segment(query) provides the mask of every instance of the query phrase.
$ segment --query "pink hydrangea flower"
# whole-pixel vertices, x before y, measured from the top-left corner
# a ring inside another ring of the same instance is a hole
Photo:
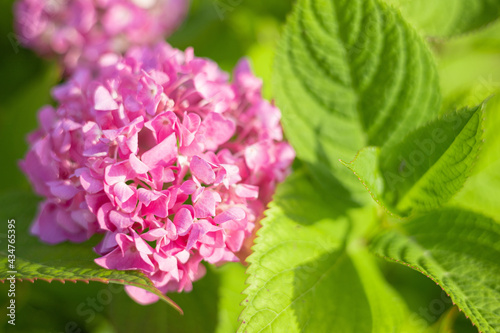
[[[213,61],[195,57],[191,49],[181,52],[162,42],[152,47],[134,47],[123,57],[104,57],[96,69],[78,68],[70,79],[53,90],[53,95],[58,104],[56,108],[48,106],[39,111],[40,128],[29,137],[31,148],[21,166],[39,194],[45,197],[31,231],[45,242],[82,241],[99,232],[105,235],[95,251],[102,256],[95,261],[100,265],[110,269],[144,271],[162,292],[191,290],[193,281],[204,275],[203,261],[215,264],[238,260],[236,255],[260,218],[278,183],[286,177],[295,155],[289,144],[283,141],[279,109],[261,97],[261,81],[253,75],[247,61],[243,60],[237,65],[232,83]],[[137,302],[147,303],[157,300],[155,296],[133,287],[126,289]]]
[[[151,45],[163,39],[172,33],[183,20],[186,14],[189,0],[17,0],[14,8],[16,21],[15,25],[20,42],[43,56],[58,57],[65,66],[67,71],[71,72],[78,63],[92,64],[103,54],[107,52],[123,52],[133,45]]]

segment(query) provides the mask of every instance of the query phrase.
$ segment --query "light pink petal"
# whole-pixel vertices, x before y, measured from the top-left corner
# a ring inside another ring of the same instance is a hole
[[[130,215],[131,214],[126,214],[115,210],[111,210],[109,213],[109,221],[115,225],[119,230],[123,230],[133,225],[135,221],[134,221]]]
[[[48,182],[52,195],[63,200],[69,200],[75,196],[79,191],[70,181],[56,181],[52,182]]]
[[[202,244],[200,247],[199,252],[202,257],[206,258],[211,256],[214,252],[215,248],[206,244]]]
[[[232,220],[238,221],[243,219],[247,216],[245,212],[242,208],[238,207],[231,207],[215,217],[213,221],[217,224],[219,224]]]
[[[234,252],[238,252],[241,248],[244,240],[245,238],[245,232],[242,230],[238,230],[230,233],[226,239],[226,243],[229,249]]]
[[[197,156],[194,156],[191,161],[190,164],[190,168],[194,176],[196,177],[204,183],[206,184],[210,184],[214,183],[215,179],[215,174],[212,168],[208,162],[201,158]]]
[[[159,300],[159,296],[158,296],[141,288],[128,285],[124,287],[127,293],[133,300],[142,305],[148,305],[156,302]]]
[[[88,194],[85,196],[85,200],[89,209],[92,213],[97,215],[97,213],[99,209],[103,204],[108,203],[109,203],[109,199],[106,194],[102,193],[97,193],[99,194]]]
[[[180,188],[181,192],[182,192],[189,195],[193,194],[196,191],[197,187],[196,183],[195,182],[191,180],[187,180],[182,184]]]
[[[118,109],[118,104],[115,102],[110,93],[106,88],[102,86],[98,86],[94,93],[94,107],[96,110],[103,111],[109,111]]]
[[[145,205],[141,208],[142,215],[147,215],[152,214],[157,216],[163,218],[167,217],[168,213],[168,203],[170,199],[170,195],[167,191],[167,194],[161,193],[163,192],[152,191],[142,188],[138,189],[139,197],[139,201]]]
[[[203,218],[211,216],[215,216],[216,203],[221,202],[220,196],[217,192],[209,191],[204,191],[197,200],[194,205],[195,213],[195,218]]]
[[[159,198],[162,194],[161,192],[160,192],[149,190],[145,188],[140,188],[137,190],[139,197],[139,201],[144,204],[148,205],[153,201]]]
[[[109,185],[113,185],[120,182],[124,182],[127,180],[128,170],[127,165],[124,163],[118,163],[106,167],[105,172],[105,178],[104,176],[105,182]]]
[[[212,232],[220,231],[222,229],[218,227],[213,225],[209,222],[206,220],[200,220],[193,224],[191,231],[189,235],[188,241],[186,246],[186,250],[190,250],[194,245],[195,247],[196,242],[200,241],[207,233]]]
[[[97,219],[99,227],[102,230],[115,230],[111,223],[109,219],[109,212],[113,209],[113,205],[109,202],[104,204],[98,209],[96,216],[97,214]]]
[[[205,132],[205,145],[206,149],[210,150],[214,150],[218,148],[218,146],[228,141],[232,137],[234,133],[236,128],[235,124],[232,120],[226,119],[223,115],[213,112],[207,115],[203,122],[201,126]]]
[[[132,168],[137,174],[143,174],[147,172],[148,172],[149,169],[147,165],[138,159],[136,155],[134,154],[130,154],[129,157],[129,161]]]
[[[189,231],[193,223],[193,218],[190,211],[189,210],[185,208],[181,208],[175,215],[173,223],[174,223],[177,229],[178,235],[182,236],[186,235]]]
[[[170,272],[177,271],[177,261],[176,257],[171,256],[165,257],[157,253],[154,254],[154,259],[157,261],[159,269],[165,272]],[[178,277],[178,271],[177,273],[177,279]]]
[[[85,190],[87,192],[92,194],[97,193],[103,190],[103,185],[102,180],[99,180],[93,177],[90,170],[87,168],[81,168],[83,169],[76,170],[77,177],[79,174],[80,179],[80,183]]]
[[[270,154],[270,145],[266,142],[260,142],[251,146],[250,146],[245,149],[245,160],[248,167],[255,172],[259,171],[262,168],[269,164],[271,159]]]
[[[185,250],[183,250],[175,255],[179,261],[180,262],[183,264],[185,264],[188,260],[190,256],[189,252]]]
[[[196,224],[194,224],[189,234],[188,243],[187,241],[186,250],[188,251],[194,246],[199,239],[199,238],[202,234],[201,233],[201,228],[197,222]]]
[[[245,184],[238,184],[237,186],[236,184],[235,192],[239,197],[244,198],[253,199],[257,199],[259,194],[259,187],[257,186]]]
[[[172,240],[176,240],[178,237],[177,228],[174,224],[170,219],[167,219],[166,223],[165,224],[165,231],[166,229],[168,239]]]
[[[40,211],[38,215],[35,220],[35,223],[32,225],[30,230],[32,234],[36,235],[43,241],[50,244],[56,244],[61,242],[67,240],[66,236],[63,229],[58,226],[54,221],[56,220],[57,212],[57,207],[54,203],[46,202],[40,206]]]
[[[165,229],[161,228],[156,228],[158,229],[153,229],[141,235],[142,238],[147,241],[156,241],[161,238],[167,235],[168,233]]]
[[[177,155],[177,142],[176,137],[174,132],[170,136],[165,139],[160,143],[142,155],[142,161],[151,169],[158,165],[164,166],[168,166],[172,161],[176,159]]]
[[[135,246],[137,249],[139,251],[145,254],[153,254],[153,250],[151,246],[147,243],[138,235],[134,232],[133,233],[133,237],[135,245]]]
[[[133,189],[125,183],[123,182],[118,182],[120,183],[116,183],[113,187],[113,192],[117,199],[122,203],[124,203],[132,197],[135,193]]]
[[[227,188],[232,185],[237,183],[242,180],[241,179],[239,167],[235,165],[225,164],[221,164],[221,166],[225,171],[226,172],[225,176],[223,180],[223,183],[226,187]]]
[[[103,239],[94,249],[97,253],[101,255],[105,255],[107,254],[117,247],[118,245],[116,241],[116,235],[118,235],[114,232],[106,232]]]
[[[212,255],[208,257],[205,258],[205,260],[209,263],[215,263],[220,262],[224,255],[224,248],[215,248]]]

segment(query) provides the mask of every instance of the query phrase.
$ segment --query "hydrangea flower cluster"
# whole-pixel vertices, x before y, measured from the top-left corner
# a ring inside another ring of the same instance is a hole
[[[19,0],[15,5],[16,27],[18,38],[23,45],[31,48],[43,56],[59,57],[69,73],[80,63],[92,64],[103,54],[109,52],[124,53],[131,45],[151,45],[170,35],[183,20],[187,12],[188,0]]]
[[[278,183],[287,176],[295,151],[283,140],[279,110],[261,97],[261,81],[253,75],[246,60],[242,60],[235,69],[232,84],[227,75],[212,61],[194,56],[192,48],[182,52],[162,42],[152,47],[134,47],[124,56],[104,56],[96,68],[78,68],[70,79],[53,90],[53,95],[58,104],[57,108],[46,106],[39,111],[40,128],[29,136],[31,148],[21,166],[39,194],[45,197],[31,230],[45,242],[84,241],[96,232],[105,234],[95,251],[102,256],[95,261],[105,268],[123,270],[135,269],[145,272],[162,292],[191,290],[193,281],[205,274],[201,260],[215,264],[238,260],[236,255],[260,218]],[[130,295],[141,304],[155,301],[157,297],[141,289],[126,287]]]

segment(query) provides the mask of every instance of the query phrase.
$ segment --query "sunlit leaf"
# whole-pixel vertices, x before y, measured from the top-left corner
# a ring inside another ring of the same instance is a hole
[[[475,213],[457,210],[444,210],[430,213],[401,224],[377,237],[372,245],[373,252],[389,260],[410,266],[426,275],[440,285],[450,296],[453,301],[471,320],[482,333],[492,333],[500,331],[500,225],[489,218]]]

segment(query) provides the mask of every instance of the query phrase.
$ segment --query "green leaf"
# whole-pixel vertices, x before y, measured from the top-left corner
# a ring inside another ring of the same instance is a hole
[[[451,203],[454,205],[466,208],[483,214],[491,217],[499,221],[500,211],[500,137],[497,130],[500,126],[500,96],[495,96],[488,100],[485,110],[485,141],[480,155],[470,177],[465,184],[463,189],[453,199]]]
[[[468,106],[477,105],[489,97],[500,92],[500,58],[498,54],[500,53],[500,47],[496,50],[491,50],[480,52],[471,52],[472,54],[463,54],[455,59],[446,59],[451,57],[446,55],[440,59],[440,68],[441,88],[443,93],[444,99],[441,112],[443,114],[460,108],[464,106]],[[460,46],[467,47],[460,45],[449,49],[459,52]]]
[[[438,0],[385,0],[399,8],[405,17],[425,34],[438,37],[447,37],[472,31],[483,27],[496,20],[500,17],[500,3],[496,0]]]
[[[477,105],[490,96],[500,91],[500,19],[496,22],[473,34],[468,34],[448,40],[433,41],[435,53],[438,59],[438,67],[443,100],[441,113],[445,113],[451,110],[455,110],[466,105],[470,106]]]
[[[331,173],[349,190],[364,192],[354,177],[338,163],[338,159],[351,160],[358,150],[367,145],[383,145],[396,139],[430,119],[438,112],[440,104],[439,84],[434,61],[426,45],[406,23],[396,11],[375,0],[299,0],[287,23],[278,48],[275,62],[274,85],[277,102],[283,113],[283,124],[286,135],[296,150],[298,157],[317,170],[323,168],[321,175],[323,184],[328,181],[323,177]]]
[[[495,164],[491,165],[479,173],[472,176],[467,181],[464,187],[451,202],[451,204],[481,213],[500,221],[500,159]]]
[[[362,183],[371,195],[373,199],[390,213],[392,213],[391,208],[385,201],[384,195],[385,189],[385,181],[379,168],[380,154],[380,147],[366,147],[360,150],[352,162],[348,163],[341,160],[341,163],[354,172],[359,181]]]
[[[207,273],[203,278],[193,283],[193,289],[191,292],[173,293],[169,294],[172,298],[184,311],[184,315],[180,316],[169,309],[168,305],[163,302],[159,302],[146,306],[142,306],[136,303],[125,293],[117,293],[108,308],[108,315],[116,332],[142,332],[205,333],[214,333],[218,324],[218,303],[220,300],[218,290],[222,282],[220,276],[216,270],[207,266]]]
[[[423,273],[440,285],[457,305],[483,333],[492,333],[500,331],[500,226],[489,218],[472,212],[456,210],[443,210],[430,213],[398,225],[393,229],[385,232],[376,238],[371,245],[372,251],[378,255],[392,261],[407,265]]]
[[[392,146],[386,146],[381,150],[376,147],[369,147],[363,148],[351,163],[341,162],[353,172],[368,190],[376,202],[392,213],[407,215],[412,212],[425,211],[440,207],[453,197],[462,187],[470,175],[478,156],[483,143],[484,103],[474,108],[468,108],[448,114],[426,125],[411,133],[400,142]]]
[[[414,211],[424,211],[439,207],[446,203],[450,198],[460,190],[470,173],[476,160],[483,141],[483,128],[484,104],[473,108],[466,108],[457,112],[450,113],[411,133],[399,143],[391,147],[382,148],[380,156],[380,168],[386,184],[385,197],[387,203],[404,214]]]
[[[289,177],[287,181],[279,186],[275,199],[262,222],[263,227],[258,233],[254,252],[249,258],[249,286],[245,292],[248,296],[244,303],[246,307],[239,319],[243,322],[238,332],[397,332],[405,316],[406,308],[396,293],[386,284],[373,260],[358,237],[351,240],[352,230],[360,227],[352,225],[354,217],[361,221],[363,226],[369,225],[374,213],[371,208],[364,214],[353,212],[343,215],[327,204],[322,193],[312,185],[310,177],[305,173],[299,171]]]
[[[242,303],[246,297],[242,293],[245,288],[245,283],[247,276],[245,273],[246,268],[239,263],[229,263],[217,268],[217,272],[220,277],[219,291],[218,320],[216,333],[232,333],[236,332],[240,323],[238,319],[243,309]]]
[[[184,311],[184,315],[180,316],[176,313],[168,310],[168,305],[163,302],[159,302],[146,306],[142,306],[136,303],[124,293],[117,294],[109,306],[109,317],[117,332],[139,332],[144,329],[148,332],[203,333],[235,333],[239,325],[238,317],[244,307],[238,306],[243,300],[242,289],[244,289],[245,269],[240,263],[229,263],[217,268],[208,264],[206,275],[201,279],[193,283],[193,290],[189,292],[175,293],[169,294],[172,298]]]
[[[37,200],[33,195],[20,192],[10,192],[0,195],[0,205],[4,220],[15,219],[15,269],[10,268],[7,237],[7,225],[4,223],[2,246],[0,250],[0,282],[15,274],[16,279],[33,281],[37,279],[66,281],[96,281],[106,283],[115,283],[139,287],[158,295],[163,300],[182,313],[181,308],[156,288],[148,277],[138,271],[122,271],[104,269],[93,262],[97,256],[92,250],[99,240],[97,236],[87,242],[79,244],[63,243],[53,246],[44,244],[34,237],[29,235],[28,228],[35,214],[37,204]]]

